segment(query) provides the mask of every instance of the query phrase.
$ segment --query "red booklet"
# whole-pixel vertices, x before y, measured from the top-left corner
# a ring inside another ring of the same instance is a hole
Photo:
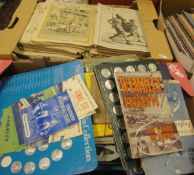
[[[181,87],[191,96],[194,96],[194,90],[192,88],[192,81],[193,81],[192,79],[189,81],[183,67],[180,63],[174,62],[169,62],[171,63],[167,63],[167,64],[171,77],[176,80],[180,82]]]
[[[0,74],[2,74],[5,69],[12,63],[12,60],[2,60],[4,59],[0,60]]]

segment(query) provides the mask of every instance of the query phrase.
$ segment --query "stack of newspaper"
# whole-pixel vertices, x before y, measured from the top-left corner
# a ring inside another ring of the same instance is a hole
[[[137,53],[141,55],[148,55],[147,45],[145,41],[144,35],[139,16],[138,11],[125,8],[115,8],[102,5],[95,6],[79,4],[73,4],[61,2],[56,2],[52,0],[48,0],[45,2],[38,3],[36,8],[15,50],[15,53],[33,58],[42,57],[47,57],[66,60],[67,61],[87,55],[97,56],[122,55],[132,53]]]

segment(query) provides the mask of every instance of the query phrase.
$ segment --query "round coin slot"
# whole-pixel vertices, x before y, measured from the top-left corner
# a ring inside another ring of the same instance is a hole
[[[42,158],[39,162],[39,167],[41,170],[45,170],[49,168],[50,166],[50,159],[48,158]]]
[[[16,174],[20,172],[22,168],[22,163],[20,161],[16,161],[12,163],[11,168],[11,172],[14,174]]]
[[[35,170],[36,166],[35,163],[31,162],[29,162],[25,164],[24,168],[24,172],[27,174],[32,174]]]
[[[45,144],[40,146],[37,148],[41,151],[43,151],[47,150],[49,145],[47,144]]]
[[[151,72],[156,71],[157,70],[157,66],[153,63],[149,63],[151,64],[148,64],[148,67]]]
[[[55,161],[60,161],[62,159],[63,155],[63,154],[62,150],[57,149],[53,151],[52,154],[52,160]]]
[[[135,68],[132,66],[127,66],[126,68],[126,72],[130,72],[129,73],[135,72]]]
[[[119,97],[117,93],[113,92],[112,91],[109,95],[109,98],[111,102],[118,102],[119,101]]]
[[[125,124],[123,118],[121,118],[117,120],[118,127],[121,129],[125,129]]]
[[[11,164],[12,160],[13,159],[9,156],[5,156],[1,161],[1,166],[5,168],[9,166]]]
[[[146,72],[146,67],[144,65],[140,64],[139,66],[138,64],[138,71],[142,72]]]
[[[115,86],[114,82],[111,80],[106,80],[105,83],[105,87],[110,90],[112,90]]]
[[[127,132],[124,132],[122,135],[122,139],[125,143],[129,143],[128,136],[127,137]]]
[[[36,150],[36,148],[28,148],[30,149],[26,149],[25,152],[26,155],[30,156],[34,154]]]
[[[115,105],[113,108],[113,113],[116,115],[121,116],[122,114],[122,110],[120,105]]]
[[[101,75],[106,78],[110,77],[111,75],[111,71],[108,69],[105,68],[101,70]]]
[[[114,73],[118,73],[123,72],[123,69],[120,67],[115,67],[114,69]]]
[[[67,140],[63,140],[61,143],[61,147],[65,150],[67,150],[71,148],[73,143],[71,139],[65,139]]]

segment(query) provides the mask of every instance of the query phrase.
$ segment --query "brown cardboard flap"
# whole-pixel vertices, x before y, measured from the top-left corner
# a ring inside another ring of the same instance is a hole
[[[158,18],[158,16],[154,7],[152,1],[148,0],[137,0],[137,3],[140,15],[143,20],[142,21],[145,32],[146,38],[148,45],[149,50],[151,54],[151,57],[162,60],[167,61],[171,60],[173,59],[170,48],[168,44],[167,40],[163,31],[161,31],[157,30],[153,22],[153,20],[157,20]]]
[[[152,1],[150,0],[136,0],[138,7],[140,13],[143,20],[153,21],[154,20],[158,19],[158,16]]]
[[[8,56],[11,54],[15,47],[25,28],[32,14],[37,2],[37,0],[22,0],[19,6],[12,17],[12,19],[9,25],[10,27],[16,19],[18,19],[17,22],[13,28],[9,28],[9,27],[0,32],[0,58],[2,54],[2,57]]]

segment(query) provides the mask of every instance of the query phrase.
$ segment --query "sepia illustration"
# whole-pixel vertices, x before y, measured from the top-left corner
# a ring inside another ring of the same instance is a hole
[[[135,20],[131,19],[128,21],[121,16],[122,15],[116,14],[115,17],[113,17],[107,21],[112,25],[113,30],[114,28],[116,33],[117,34],[113,34],[115,35],[109,37],[112,41],[116,41],[116,42],[123,39],[125,40],[126,44],[133,44],[130,41],[130,37],[133,36],[137,38],[137,42],[142,42],[142,43],[144,42],[140,39],[141,37],[137,30],[138,29],[138,25],[137,27]]]
[[[64,5],[60,4],[62,5],[57,5],[53,6],[51,5],[43,25],[39,34],[39,37],[42,38],[54,39],[64,41],[72,41],[74,45],[77,42],[83,43],[81,42],[89,43],[91,37],[92,25],[93,24],[92,19],[93,14],[92,9],[92,8],[84,6],[68,5]]]
[[[147,51],[147,47],[142,30],[142,27],[139,18],[138,13],[136,10],[128,9],[107,7],[102,5],[101,7],[100,14],[98,17],[99,23],[99,30],[98,45],[105,47],[109,47],[113,49],[129,50],[140,51]]]

